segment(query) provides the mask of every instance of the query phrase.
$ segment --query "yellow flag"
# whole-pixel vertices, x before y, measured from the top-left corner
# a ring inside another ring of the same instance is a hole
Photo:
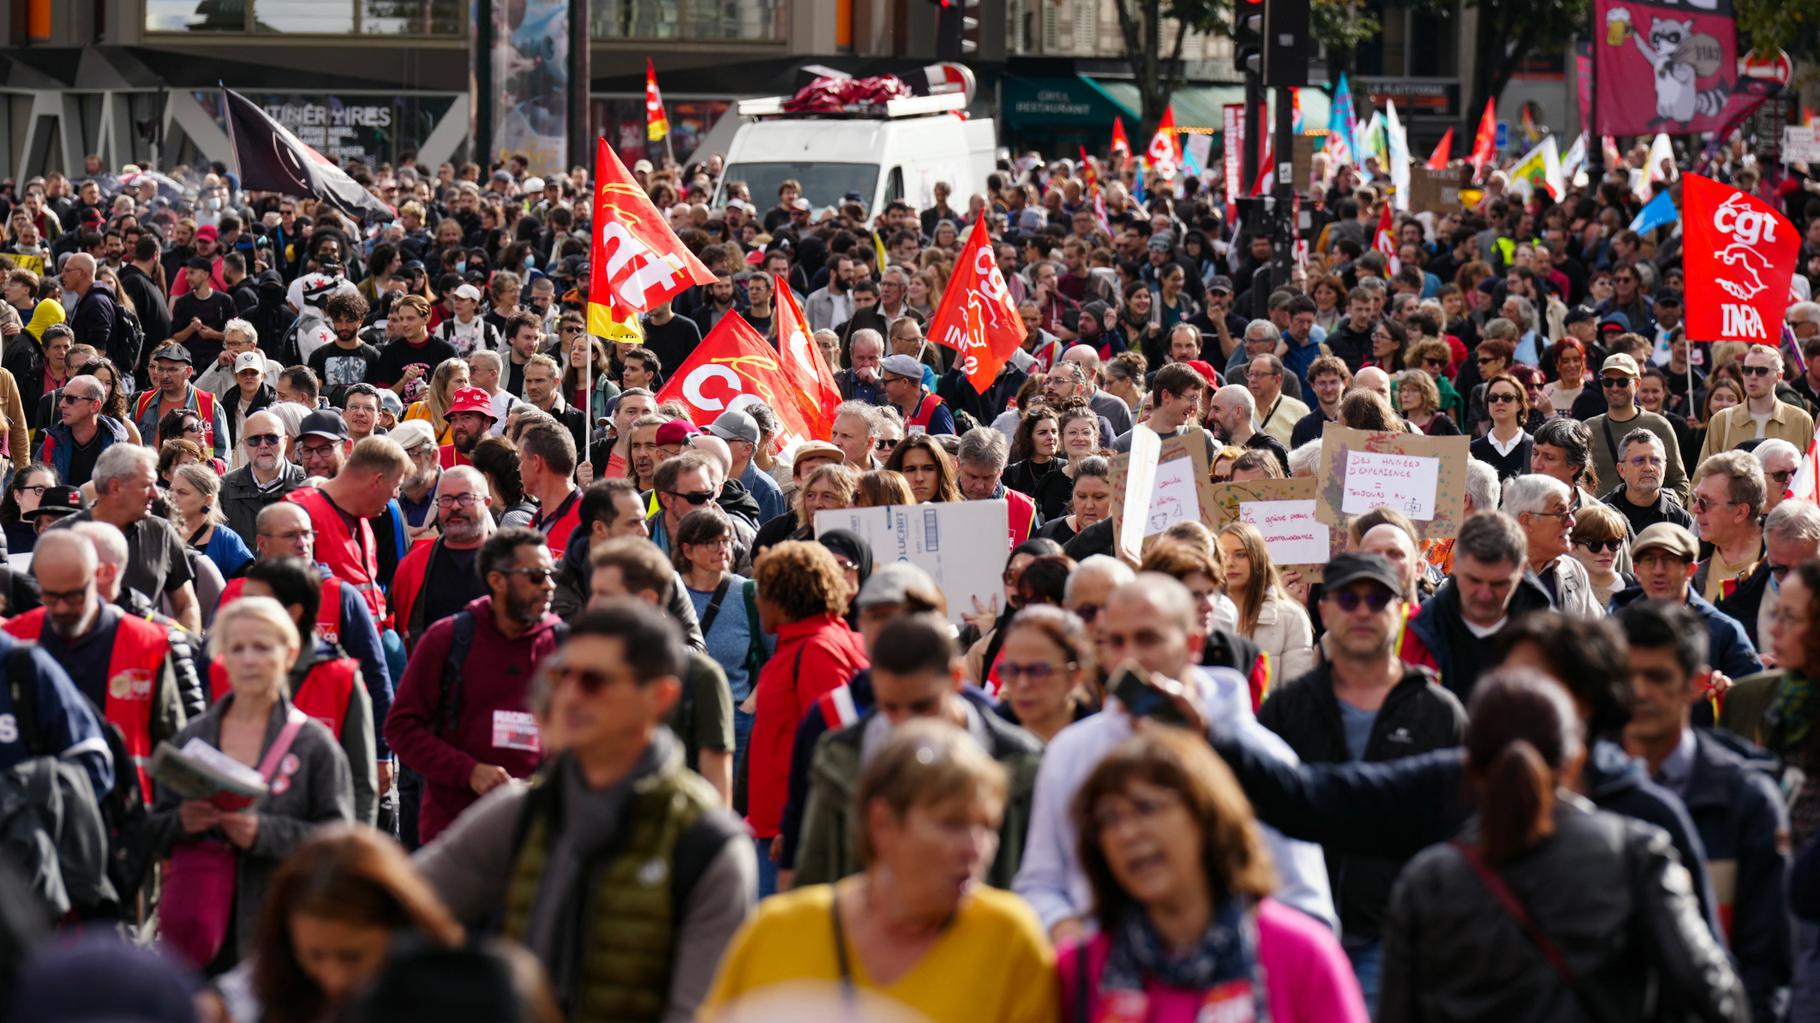
[[[872,239],[874,243],[877,267],[878,272],[882,274],[888,265],[888,255],[884,242],[876,229],[871,232]]]
[[[645,338],[636,314],[629,314],[623,319],[616,319],[612,307],[606,304],[590,302],[587,307],[587,330],[590,335],[621,344],[642,344]]]

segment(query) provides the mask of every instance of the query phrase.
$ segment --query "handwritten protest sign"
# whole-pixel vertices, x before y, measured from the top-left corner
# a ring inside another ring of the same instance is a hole
[[[1320,459],[1317,466],[1316,518],[1332,526],[1346,527],[1354,517],[1387,506],[1409,516],[1424,540],[1456,536],[1464,514],[1465,483],[1469,441],[1467,437],[1428,437],[1420,434],[1380,433],[1352,430],[1330,423],[1324,426]]]
[[[836,528],[850,529],[866,540],[873,553],[876,568],[894,561],[908,561],[927,572],[947,599],[949,620],[958,626],[977,600],[981,606],[1004,605],[1003,571],[1008,554],[1008,527],[1005,501],[990,500],[827,510],[816,513],[815,526],[817,536]]]
[[[1133,558],[1139,558],[1151,539],[1179,522],[1198,521],[1213,529],[1205,445],[1198,433],[1163,439],[1146,429],[1133,430],[1131,453],[1113,456],[1109,481],[1112,494],[1111,518],[1117,525],[1117,547]]]
[[[1323,567],[1332,555],[1343,550],[1344,531],[1336,531],[1315,516],[1318,482],[1315,478],[1302,477],[1287,479],[1266,479],[1212,485],[1209,495],[1216,531],[1235,521],[1253,524],[1264,537],[1273,563],[1286,577],[1310,583],[1319,581]]]

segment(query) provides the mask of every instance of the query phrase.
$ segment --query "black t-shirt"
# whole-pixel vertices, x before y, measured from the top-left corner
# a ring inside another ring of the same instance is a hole
[[[165,519],[147,515],[123,530],[128,545],[128,562],[122,574],[122,584],[155,601],[163,594],[173,592],[194,580],[182,538]],[[92,509],[63,518],[53,529],[81,521],[96,521]]]
[[[415,389],[417,393],[402,396],[407,403],[422,398],[435,367],[446,359],[457,357],[457,353],[450,343],[430,337],[421,345],[412,345],[402,339],[391,342],[382,349],[372,377],[367,381],[382,387],[391,387],[404,377],[406,366],[421,365],[425,368],[418,382],[423,386]]]
[[[99,455],[103,449],[103,432],[99,429],[87,444],[75,443],[72,447],[72,453],[68,475],[64,481],[66,485],[78,487],[91,480],[93,470]]]
[[[665,376],[673,375],[695,349],[702,339],[700,328],[694,321],[677,314],[661,326],[647,321],[643,325],[646,337],[645,346],[658,356]]]
[[[436,550],[417,599],[424,604],[425,614],[421,621],[429,624],[460,611],[473,599],[487,594],[488,590],[476,571],[478,548],[463,550],[450,548],[445,545]]]
[[[316,373],[332,402],[338,406],[344,404],[341,396],[347,387],[363,382],[374,382],[377,378],[381,361],[380,349],[363,342],[351,350],[343,349],[337,343],[321,347],[311,355],[308,365]]]
[[[231,297],[219,291],[213,291],[207,299],[201,299],[191,292],[176,299],[172,312],[172,331],[179,331],[188,326],[192,318],[200,320],[207,328],[220,331],[229,320],[239,314]],[[217,360],[223,348],[222,341],[206,339],[199,332],[191,335],[185,343],[196,366],[210,366]]]

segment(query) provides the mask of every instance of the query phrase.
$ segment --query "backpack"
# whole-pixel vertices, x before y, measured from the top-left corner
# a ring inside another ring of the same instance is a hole
[[[432,733],[439,736],[452,732],[459,720],[463,672],[466,658],[470,652],[477,621],[472,613],[464,609],[451,616],[454,621],[450,647],[443,665],[436,710],[431,719]],[[559,621],[552,629],[559,646],[568,635],[568,623]]]
[[[108,356],[123,373],[136,370],[144,372],[139,362],[141,354],[145,352],[146,335],[142,324],[136,313],[126,307],[123,301],[115,300],[115,317],[108,341]],[[127,389],[124,383],[122,389]]]

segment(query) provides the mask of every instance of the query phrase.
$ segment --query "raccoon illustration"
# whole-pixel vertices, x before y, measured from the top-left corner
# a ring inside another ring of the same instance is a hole
[[[1696,83],[1699,71],[1682,53],[1682,48],[1695,34],[1692,20],[1652,18],[1647,34],[1633,31],[1632,36],[1639,49],[1655,70],[1658,119],[1685,125],[1697,116],[1714,116],[1722,110],[1727,100],[1726,90],[1721,86],[1699,91]]]

